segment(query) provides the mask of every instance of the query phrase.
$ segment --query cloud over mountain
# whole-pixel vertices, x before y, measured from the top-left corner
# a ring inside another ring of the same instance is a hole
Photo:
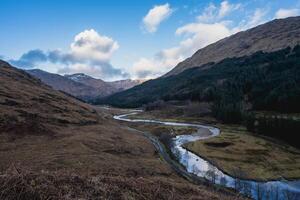
[[[158,52],[151,58],[147,58],[143,57],[137,60],[133,65],[131,69],[131,74],[137,78],[153,78],[162,75],[167,72],[173,67],[188,57],[192,55],[195,51],[228,36],[240,31],[248,29],[263,23],[267,21],[266,17],[268,10],[266,9],[258,8],[249,12],[248,16],[244,16],[238,24],[233,21],[230,17],[233,12],[243,12],[242,10],[244,5],[240,3],[231,3],[228,1],[223,1],[218,5],[210,3],[203,9],[201,13],[196,16],[194,21],[182,25],[177,28],[175,32],[176,36],[181,38],[181,41],[176,45],[172,47],[164,49]]]
[[[275,18],[279,19],[284,18],[295,16],[296,16],[300,15],[300,9],[295,8],[293,9],[282,9],[284,8],[280,9],[275,13]]]
[[[44,63],[54,64],[57,68],[57,73],[76,73],[80,72],[97,77],[106,79],[106,78],[110,79],[116,77],[127,77],[128,75],[121,70],[114,67],[110,64],[110,60],[113,54],[119,47],[118,43],[111,38],[103,35],[101,35],[92,29],[86,30],[76,35],[73,42],[70,45],[70,49],[67,53],[60,50],[51,50],[46,52],[38,49],[29,51],[25,53],[17,60],[10,60],[11,63],[22,68],[29,68],[38,67]]]

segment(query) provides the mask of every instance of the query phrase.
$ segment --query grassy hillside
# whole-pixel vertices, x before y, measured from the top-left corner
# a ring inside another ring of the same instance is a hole
[[[45,132],[46,135],[49,132],[53,132],[51,127],[56,126],[62,126],[68,124],[77,124],[81,125],[98,123],[99,118],[95,111],[89,106],[73,98],[55,90],[21,70],[18,70],[12,67],[7,63],[0,61],[0,124],[1,132],[21,132],[24,134],[27,132],[32,134],[34,133]]]
[[[228,104],[235,102],[246,102],[252,110],[273,110],[285,112],[300,112],[300,106],[298,102],[300,101],[300,46],[297,46],[293,49],[289,48],[271,53],[258,52],[250,56],[226,59],[218,63],[211,63],[201,68],[195,68],[189,69],[177,75],[152,80],[128,90],[113,95],[107,98],[101,99],[95,102],[122,107],[138,107],[148,103],[156,101],[160,99],[167,100],[190,100],[212,102],[224,101]]]

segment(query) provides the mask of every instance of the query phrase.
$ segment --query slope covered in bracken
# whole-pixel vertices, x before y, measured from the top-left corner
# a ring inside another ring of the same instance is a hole
[[[18,70],[12,67],[8,64],[0,60],[0,126],[2,130],[9,131],[16,131],[25,133],[27,131],[33,133],[43,127],[45,128],[52,125],[75,124],[84,124],[95,123],[98,121],[98,117],[95,111],[90,107],[83,103],[60,92],[54,90],[40,81],[34,78],[30,75],[21,70]],[[20,129],[15,128],[20,126]]]

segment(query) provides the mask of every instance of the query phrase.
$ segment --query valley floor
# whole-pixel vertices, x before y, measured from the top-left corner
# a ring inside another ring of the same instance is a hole
[[[158,154],[153,145],[137,131],[130,129],[127,125],[112,119],[113,114],[124,112],[123,110],[109,110],[97,108],[99,123],[91,125],[79,125],[53,126],[51,135],[45,134],[16,134],[1,132],[0,137],[0,199],[127,199],[243,199],[239,194],[229,191],[225,192],[212,186],[195,185],[176,174]]]
[[[184,147],[209,161],[229,175],[246,179],[259,180],[259,181],[274,180],[284,178],[289,180],[298,179],[300,178],[300,150],[280,142],[255,135],[247,131],[245,127],[234,125],[227,125],[221,124],[212,118],[208,117],[193,117],[173,112],[171,108],[167,113],[165,110],[157,110],[140,113],[133,118],[150,119],[159,119],[163,121],[183,121],[196,123],[211,124],[221,129],[221,133],[219,136],[211,138],[207,140],[199,140],[188,144]],[[162,132],[176,133],[175,129],[166,127],[162,128],[139,125],[139,127],[157,134]],[[178,134],[188,134],[194,131],[192,130],[183,130]]]

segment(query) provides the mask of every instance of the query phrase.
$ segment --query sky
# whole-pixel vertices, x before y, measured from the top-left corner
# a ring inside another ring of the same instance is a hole
[[[189,57],[199,49],[230,35],[248,29],[275,19],[283,18],[300,15],[300,0],[249,0],[245,1],[237,0],[172,0],[166,1],[156,0],[13,0],[0,0],[0,57],[15,66],[24,69],[38,68],[53,73],[65,74],[84,73],[108,81],[130,78],[135,79],[141,78],[146,79],[159,77],[169,71],[180,62]]]

